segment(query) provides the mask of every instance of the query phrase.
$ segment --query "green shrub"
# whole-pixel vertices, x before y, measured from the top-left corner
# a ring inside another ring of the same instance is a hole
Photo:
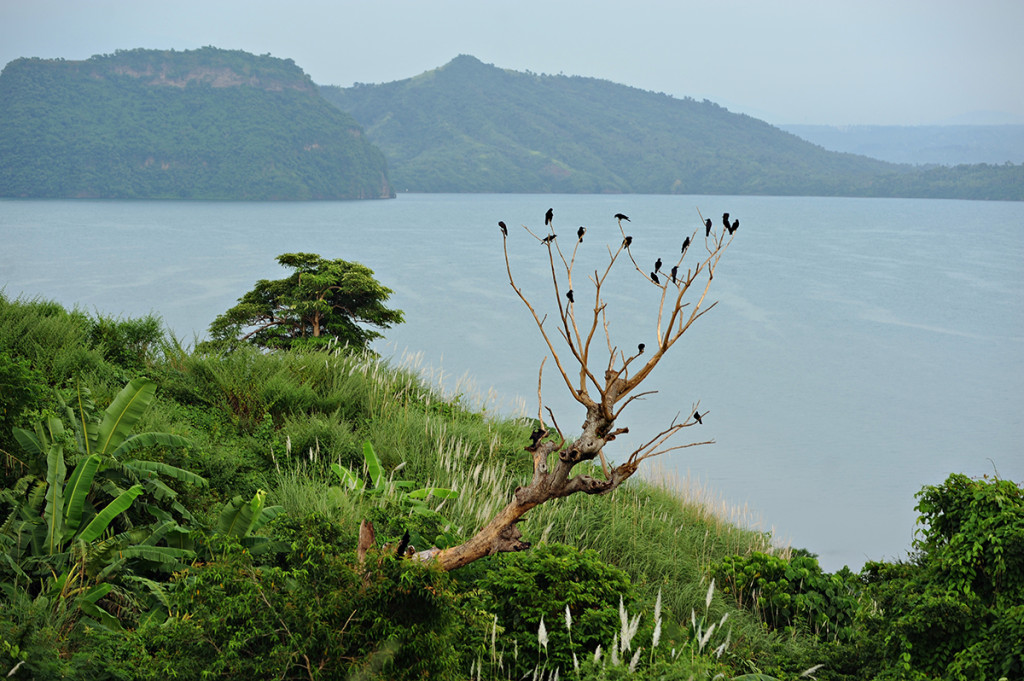
[[[855,575],[846,568],[835,574],[823,573],[816,558],[810,555],[795,555],[789,560],[756,551],[749,556],[737,556],[727,557],[711,567],[710,573],[719,585],[721,592],[732,596],[739,607],[748,609],[758,614],[769,628],[777,630],[789,630],[794,627],[804,626],[824,641],[850,641],[854,636],[853,623],[858,607],[859,584]]]
[[[562,670],[564,676],[574,668],[573,653],[582,660],[599,646],[609,647],[620,629],[620,602],[628,609],[634,605],[635,593],[625,572],[600,560],[594,550],[583,551],[561,544],[540,544],[525,552],[500,555],[478,584],[483,593],[481,602],[484,609],[497,616],[497,623],[504,631],[505,662],[514,670],[513,679],[532,671],[539,663]],[[543,617],[549,643],[543,652],[538,642],[538,631]],[[566,623],[566,607],[571,614],[571,635]]]
[[[896,670],[906,675],[917,673],[952,679],[978,679],[1021,678],[1024,674],[1024,521],[1024,491],[1018,484],[996,478],[975,480],[954,473],[942,485],[925,487],[918,495],[921,529],[916,545],[918,553],[913,562],[892,564],[868,563],[863,573],[868,592],[878,605],[876,614],[866,616],[865,627],[879,668]]]

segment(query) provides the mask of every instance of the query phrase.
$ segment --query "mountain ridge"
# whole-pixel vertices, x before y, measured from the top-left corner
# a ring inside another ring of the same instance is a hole
[[[748,115],[731,112],[714,103],[656,93],[595,78],[518,72],[484,63],[469,55],[460,55],[444,65],[406,79],[380,84],[356,84],[349,88],[320,85],[325,98],[353,116],[387,157],[393,183],[402,191],[443,192],[519,192],[747,194],[861,196],[938,196],[950,198],[1024,198],[1024,192],[1014,188],[1022,169],[962,168],[924,174],[919,168],[831,151]]]
[[[138,49],[97,56],[81,61],[18,59],[5,66],[0,81],[0,196],[20,198],[110,198],[252,200],[281,200],[393,198],[384,156],[368,141],[356,120],[324,101],[316,85],[293,61],[209,47],[183,52]]]

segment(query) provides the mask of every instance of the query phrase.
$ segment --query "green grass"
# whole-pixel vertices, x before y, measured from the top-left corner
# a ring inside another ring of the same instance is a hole
[[[353,550],[361,519],[380,517],[397,537],[405,526],[469,537],[489,521],[531,474],[530,459],[523,451],[532,426],[527,418],[505,418],[483,408],[494,396],[469,395],[447,396],[427,380],[423,367],[400,366],[369,353],[356,353],[340,348],[328,353],[265,353],[243,350],[224,356],[196,353],[170,336],[147,346],[145,354],[109,346],[118,322],[103,321],[103,338],[91,333],[95,319],[42,300],[9,300],[0,295],[0,350],[28,359],[49,378],[47,405],[56,406],[56,393],[79,382],[91,390],[97,404],[105,404],[129,376],[146,374],[158,383],[157,399],[139,423],[139,431],[169,432],[190,439],[192,446],[183,450],[155,450],[150,457],[191,470],[210,480],[207,490],[172,484],[199,520],[214,518],[223,503],[238,494],[248,499],[259,489],[267,490],[267,504],[284,506],[290,519],[316,517],[337,528],[339,550]],[[635,479],[607,496],[576,495],[535,508],[520,526],[527,541],[559,543],[596,551],[602,560],[626,571],[649,613],[660,592],[667,629],[682,637],[694,612],[716,621],[728,612],[734,648],[750,659],[801,642],[776,640],[752,617],[718,595],[706,606],[708,566],[728,555],[775,550],[767,533],[750,529],[751,519],[744,509],[730,507],[705,488],[678,480],[656,467],[648,467],[645,479]],[[405,516],[399,495],[361,496],[342,491],[329,467],[334,462],[359,470],[364,442],[371,442],[390,478],[458,491],[456,499],[433,500],[434,520]],[[480,568],[472,566],[454,575],[456,582],[469,591]],[[25,413],[21,424],[27,427],[39,413]],[[11,469],[7,480],[17,479],[19,471]],[[386,527],[377,536],[388,539]]]

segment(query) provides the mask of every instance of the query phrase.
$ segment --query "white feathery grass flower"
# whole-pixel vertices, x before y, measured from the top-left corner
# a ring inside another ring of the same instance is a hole
[[[702,652],[712,635],[712,634],[716,628],[716,624],[712,624],[704,634],[700,637],[699,644],[699,648]]]
[[[823,664],[820,664],[813,666],[801,673],[800,676],[802,678],[810,677],[811,678],[817,678],[811,675],[815,672],[826,665]]]
[[[660,622],[661,616],[662,596],[662,592],[660,588],[659,590],[656,601],[654,613],[654,619],[658,622]]]
[[[567,628],[571,633],[572,619],[570,609],[568,604],[566,604],[565,613],[565,620]]]
[[[714,578],[712,578],[706,597],[706,609],[710,607],[710,603],[711,603],[714,592],[715,582]]]
[[[548,640],[548,636],[543,617],[542,615],[540,622],[537,636],[539,644],[544,647],[546,653],[547,652]]]
[[[619,663],[618,656],[619,641],[618,637],[618,633],[616,632],[613,639],[613,643],[611,651],[611,664],[616,667]]]
[[[596,648],[594,653],[593,660],[595,664],[601,660],[602,649],[600,643]]]
[[[657,647],[660,641],[661,634],[662,630],[662,624],[660,619],[658,619],[655,624],[655,628],[652,637],[652,649]]]

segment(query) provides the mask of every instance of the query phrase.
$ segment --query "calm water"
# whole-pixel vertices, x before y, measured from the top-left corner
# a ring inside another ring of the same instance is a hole
[[[664,466],[703,481],[730,504],[747,505],[777,537],[818,553],[826,569],[907,555],[914,537],[914,493],[954,472],[1024,481],[1024,204],[949,201],[698,196],[403,195],[391,202],[252,203],[0,201],[0,284],[9,296],[38,296],[116,316],[158,313],[178,335],[191,340],[259,279],[285,276],[273,259],[279,253],[303,251],[363,262],[395,293],[390,303],[406,312],[407,323],[391,330],[376,348],[388,356],[418,355],[421,367],[452,389],[481,398],[491,392],[488,408],[511,412],[522,398],[535,414],[537,369],[545,350],[531,319],[508,285],[496,220],[508,222],[514,274],[543,312],[555,311],[545,250],[521,231],[521,223],[542,231],[544,210],[554,206],[556,230],[570,248],[577,225],[589,226],[574,278],[577,299],[586,298],[584,276],[606,261],[605,244],[620,240],[612,213],[628,213],[637,260],[674,262],[682,238],[697,225],[697,208],[715,219],[727,210],[742,223],[716,274],[710,295],[721,303],[692,328],[647,383],[659,393],[631,406],[620,420],[639,438],[658,431],[697,401],[710,412],[703,427],[685,432],[717,444],[666,455]],[[653,342],[657,290],[624,269],[608,302],[614,342],[622,348]],[[565,428],[576,428],[583,414],[561,390],[549,362],[545,376],[545,399]],[[622,437],[607,452],[621,461],[636,442]]]

